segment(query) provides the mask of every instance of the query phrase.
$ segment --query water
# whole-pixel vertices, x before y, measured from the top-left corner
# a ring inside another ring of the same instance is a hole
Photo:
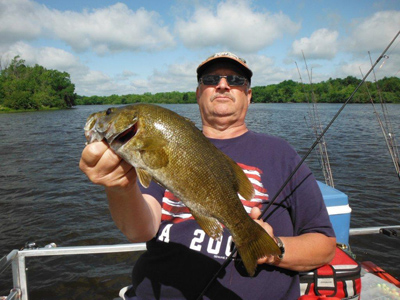
[[[60,246],[115,244],[128,242],[115,226],[110,216],[103,188],[92,184],[79,169],[78,164],[85,142],[82,128],[88,115],[93,112],[103,110],[107,106],[81,106],[74,109],[57,111],[10,114],[0,114],[0,257],[7,254],[13,249],[21,248],[27,241],[35,241],[40,247],[53,242]],[[349,195],[349,200],[352,210],[351,227],[361,227],[399,224],[400,183],[396,176],[379,127],[370,105],[354,105],[348,105],[327,134],[326,139],[336,187]],[[117,296],[120,288],[129,284],[131,270],[138,254],[121,254],[93,255],[66,257],[27,258],[30,299],[112,299]],[[252,104],[247,121],[252,130],[280,136],[288,140],[302,156],[314,140],[304,118],[307,114],[308,106],[304,104]],[[400,247],[400,239],[383,236],[361,236],[350,238],[352,249],[360,260],[371,260],[400,279],[400,259],[398,255]],[[191,119],[200,126],[197,105],[166,105],[171,109]],[[339,108],[339,104],[323,104],[319,106],[322,124],[326,125]],[[0,295],[7,295],[12,285],[10,270],[0,274]],[[388,105],[395,133],[400,133],[400,105]],[[315,155],[306,160],[319,180],[323,180],[322,173]]]

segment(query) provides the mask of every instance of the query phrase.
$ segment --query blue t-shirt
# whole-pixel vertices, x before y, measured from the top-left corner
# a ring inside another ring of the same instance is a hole
[[[147,251],[138,259],[133,270],[133,288],[127,293],[132,295],[132,299],[196,299],[230,254],[232,241],[230,233],[225,229],[222,237],[218,242],[206,235],[193,218],[186,206],[169,191],[152,182],[148,189],[141,187],[142,193],[154,196],[162,205],[162,221],[156,237],[147,243]],[[250,201],[242,200],[245,209],[249,212],[254,205],[262,210],[274,196],[301,159],[287,142],[279,138],[249,131],[239,137],[224,140],[210,139],[213,144],[239,164],[253,184],[256,196]],[[318,232],[333,238],[334,234],[320,190],[314,177],[308,167],[304,163],[264,216],[268,216],[267,222],[273,227],[275,236],[297,236],[305,233]],[[258,266],[254,277],[249,277],[239,260],[234,260],[220,274],[204,295],[204,299],[297,299],[300,295],[298,274],[296,272],[265,264]]]

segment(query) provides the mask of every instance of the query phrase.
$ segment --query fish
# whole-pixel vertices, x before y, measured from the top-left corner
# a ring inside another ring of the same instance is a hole
[[[238,194],[249,201],[254,195],[254,187],[244,172],[237,163],[214,146],[195,125],[192,121],[170,110],[157,105],[140,103],[116,108],[111,107],[104,111],[92,114],[88,118],[84,128],[86,140],[90,143],[97,141],[104,141],[123,159],[135,168],[139,181],[144,187],[148,187],[152,180],[166,188],[182,201],[190,211],[194,218],[207,235],[216,240],[221,238],[224,226],[229,230],[246,270],[250,276],[254,276],[258,259],[270,255],[280,255],[281,251],[272,237],[257,223],[250,217],[244,208]]]

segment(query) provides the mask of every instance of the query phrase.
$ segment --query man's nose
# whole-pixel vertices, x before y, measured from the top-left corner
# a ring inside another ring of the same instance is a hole
[[[217,86],[216,85],[217,90],[218,88],[221,89],[230,89],[230,87],[227,81],[227,79],[222,77],[219,82]]]

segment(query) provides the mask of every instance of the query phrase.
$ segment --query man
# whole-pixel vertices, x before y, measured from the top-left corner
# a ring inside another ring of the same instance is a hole
[[[321,194],[314,177],[304,164],[267,212],[267,222],[258,219],[261,211],[287,178],[300,159],[294,150],[284,141],[278,138],[249,131],[244,120],[251,100],[252,92],[250,87],[252,72],[244,60],[229,52],[215,54],[199,65],[197,70],[198,84],[196,95],[201,115],[204,135],[221,150],[237,162],[248,175],[256,190],[255,198],[244,203],[251,217],[263,227],[277,242],[283,251],[281,257],[270,256],[258,259],[259,264],[254,278],[248,277],[238,257],[224,270],[219,269],[231,252],[232,239],[227,229],[219,242],[209,238],[193,219],[182,208],[183,204],[168,191],[153,182],[147,190],[137,183],[135,170],[118,156],[103,142],[90,144],[82,152],[80,167],[93,182],[105,186],[111,214],[117,226],[132,242],[147,242],[147,251],[137,262],[133,271],[133,285],[126,295],[134,299],[196,299],[203,294],[208,299],[296,299],[300,296],[297,272],[312,269],[329,262],[334,254],[336,241]],[[204,289],[215,274],[219,276],[208,288]]]

